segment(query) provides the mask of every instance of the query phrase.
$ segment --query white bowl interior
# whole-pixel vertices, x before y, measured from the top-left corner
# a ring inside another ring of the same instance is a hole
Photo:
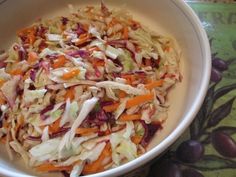
[[[140,21],[151,29],[160,33],[170,35],[174,37],[182,50],[183,56],[181,59],[181,70],[183,77],[182,82],[177,84],[175,88],[170,92],[169,97],[170,108],[168,118],[162,130],[157,133],[149,147],[149,152],[137,159],[120,167],[99,174],[90,176],[113,176],[122,174],[129,171],[150,160],[159,154],[169,146],[183,131],[187,127],[198,110],[204,96],[206,90],[209,77],[210,63],[209,48],[205,34],[200,27],[198,22],[192,13],[181,0],[155,0],[145,0],[145,2],[140,0],[121,0],[117,1],[113,0],[107,0],[106,2],[109,7],[126,8],[131,12],[136,20]],[[44,0],[38,1],[22,0],[20,1],[7,1],[0,6],[0,37],[1,41],[0,45],[0,49],[6,49],[14,42],[15,34],[17,30],[30,24],[39,18],[51,18],[54,16],[62,16],[69,12],[67,5],[70,3],[78,7],[84,5],[95,4],[99,5],[100,1],[90,0],[64,0],[50,1]],[[4,148],[0,148],[0,174],[15,176],[14,172],[18,172],[17,176],[25,174],[40,176],[26,166],[17,158],[12,162],[8,160],[7,154]]]

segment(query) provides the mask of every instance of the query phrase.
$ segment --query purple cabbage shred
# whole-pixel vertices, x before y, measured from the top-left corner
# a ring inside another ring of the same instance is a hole
[[[161,124],[154,123],[148,124],[147,124],[143,121],[141,121],[142,124],[145,130],[145,132],[141,141],[141,145],[145,147],[146,147],[157,131],[158,130],[162,128]]]

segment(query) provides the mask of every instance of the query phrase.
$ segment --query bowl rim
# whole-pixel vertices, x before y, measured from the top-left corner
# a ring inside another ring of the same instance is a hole
[[[86,176],[89,177],[104,177],[117,176],[125,174],[145,164],[153,159],[159,155],[174,143],[183,133],[189,126],[195,117],[201,106],[204,100],[208,87],[210,78],[211,68],[211,56],[210,47],[207,35],[201,24],[200,20],[195,13],[187,3],[182,0],[168,0],[171,2],[177,7],[190,22],[194,28],[195,32],[198,37],[199,42],[201,45],[202,58],[204,58],[205,62],[203,66],[204,76],[201,81],[201,85],[199,88],[198,97],[194,101],[190,109],[187,114],[183,118],[183,120],[168,136],[155,147],[141,156],[127,163],[113,169],[110,169],[106,171]],[[8,176],[28,177],[32,177],[31,175],[23,174],[19,174],[16,172],[10,171],[0,166],[0,174]]]

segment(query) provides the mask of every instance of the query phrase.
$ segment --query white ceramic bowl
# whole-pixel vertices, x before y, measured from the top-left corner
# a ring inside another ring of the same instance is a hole
[[[197,17],[188,5],[181,0],[127,0],[106,0],[108,6],[120,8],[126,8],[133,14],[134,18],[140,21],[154,30],[171,35],[176,39],[183,53],[181,61],[181,68],[183,77],[183,81],[176,86],[171,92],[169,96],[170,104],[169,118],[164,125],[164,129],[156,134],[149,147],[149,151],[140,157],[128,163],[116,168],[98,174],[90,175],[90,177],[108,177],[119,176],[137,168],[156,157],[165,150],[182,134],[192,121],[199,109],[203,101],[208,85],[211,67],[210,52],[208,40],[206,34],[201,25]],[[62,15],[66,13],[68,3],[78,6],[90,4],[99,4],[101,1],[89,0],[63,0],[51,1],[47,0],[33,1],[29,0],[13,1],[8,0],[0,4],[0,49],[7,49],[14,40],[15,32],[19,29],[30,24],[38,18],[43,17],[52,17],[56,15]],[[16,158],[13,162],[9,161],[5,150],[1,146],[0,151],[0,174],[7,176],[20,177],[25,177],[31,175],[39,175],[24,166],[22,162]]]

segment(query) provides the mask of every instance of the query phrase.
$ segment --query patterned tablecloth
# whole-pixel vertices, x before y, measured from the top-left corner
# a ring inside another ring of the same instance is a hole
[[[161,159],[156,159],[151,166],[149,164],[144,168],[139,169],[133,174],[130,176],[155,177],[236,177],[236,100],[235,102],[236,94],[236,4],[189,2],[188,3],[198,15],[208,35],[210,41],[212,53],[212,66],[213,64],[211,80],[206,98],[195,120],[192,124],[189,129],[172,147]]]

